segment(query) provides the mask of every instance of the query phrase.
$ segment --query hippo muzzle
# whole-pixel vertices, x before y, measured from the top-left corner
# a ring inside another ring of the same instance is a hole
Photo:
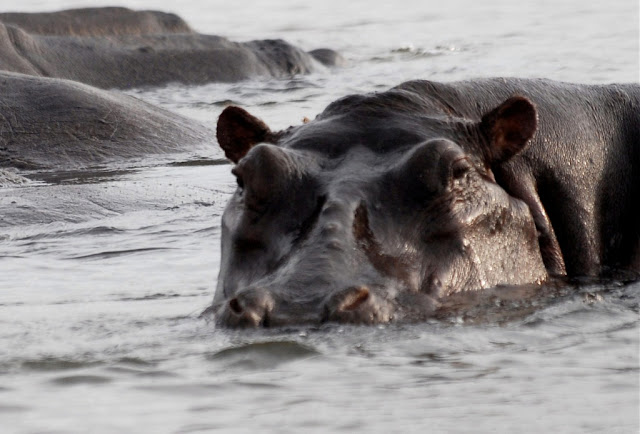
[[[215,307],[215,313],[218,323],[230,327],[239,328],[272,327],[285,326],[293,324],[309,324],[314,325],[330,322],[334,322],[358,324],[368,324],[387,323],[393,319],[394,308],[392,304],[376,295],[367,286],[354,286],[342,290],[336,291],[316,303],[305,305],[300,303],[282,302],[278,303],[272,293],[268,290],[260,288],[253,288],[240,291],[232,298]]]

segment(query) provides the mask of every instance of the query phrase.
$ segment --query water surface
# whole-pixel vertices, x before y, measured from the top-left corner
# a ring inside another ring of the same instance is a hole
[[[587,284],[524,309],[516,302],[500,308],[423,324],[376,327],[332,326],[278,330],[222,331],[197,316],[212,300],[219,264],[220,216],[236,184],[216,147],[162,160],[150,158],[122,167],[100,168],[92,172],[34,175],[25,183],[11,182],[0,190],[0,424],[3,432],[28,433],[142,432],[167,433],[268,431],[273,432],[568,432],[637,433],[639,429],[639,285]],[[351,63],[347,67],[288,79],[130,90],[130,94],[213,126],[220,111],[229,103],[243,105],[277,130],[313,117],[330,102],[349,93],[379,91],[413,78],[452,80],[486,76],[544,77],[575,82],[596,83],[638,81],[638,1],[589,2],[573,0],[527,2],[451,0],[446,2],[308,1],[275,0],[267,2],[133,0],[119,3],[133,8],[170,10],[180,14],[198,30],[240,40],[283,38],[310,50],[324,46],[340,50]],[[0,9],[33,11],[97,5],[90,0],[28,0]]]

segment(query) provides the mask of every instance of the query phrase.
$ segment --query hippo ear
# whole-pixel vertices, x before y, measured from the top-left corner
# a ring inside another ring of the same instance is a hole
[[[490,164],[503,162],[508,160],[525,148],[528,142],[533,136],[537,127],[537,112],[533,103],[525,97],[515,96],[507,100],[500,105],[483,116],[480,123],[480,130],[488,139],[489,144],[485,151],[485,157]]]
[[[262,142],[275,143],[277,140],[277,135],[272,133],[268,126],[262,121],[241,108],[234,106],[228,106],[221,114],[218,120],[216,133],[218,142],[220,146],[225,152],[227,158],[236,163],[255,145]]]

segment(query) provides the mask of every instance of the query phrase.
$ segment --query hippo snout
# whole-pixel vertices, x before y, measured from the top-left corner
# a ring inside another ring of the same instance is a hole
[[[278,300],[272,291],[262,288],[252,288],[241,290],[220,305],[217,310],[216,317],[219,324],[226,327],[241,328],[275,327],[293,324],[318,324],[329,322],[359,324],[370,324],[387,323],[393,319],[393,310],[389,301],[383,300],[366,286],[357,285],[330,293],[327,297],[318,297],[313,301]]]

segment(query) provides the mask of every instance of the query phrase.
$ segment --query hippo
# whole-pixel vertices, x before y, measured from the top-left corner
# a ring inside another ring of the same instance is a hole
[[[233,167],[238,186],[222,217],[221,266],[213,302],[208,310],[222,326],[252,327],[331,322],[370,324],[428,319],[447,296],[505,285],[541,284],[551,276],[603,275],[614,269],[638,271],[639,232],[633,216],[633,198],[638,196],[640,87],[636,85],[592,86],[562,83],[549,80],[496,78],[448,83],[410,81],[382,93],[348,96],[332,103],[312,121],[283,131],[272,132],[264,122],[238,107],[228,106],[218,118],[217,139]]]
[[[39,77],[0,71],[0,168],[28,170],[77,170],[106,163],[156,154],[176,153],[208,146],[212,134],[211,130],[196,122],[115,91],[100,90],[80,83],[64,80]]]
[[[73,80],[105,89],[116,88],[123,89],[163,85],[174,82],[185,84],[204,84],[212,82],[233,82],[258,77],[288,77],[295,74],[303,74],[342,64],[343,57],[329,49],[319,49],[308,53],[282,40],[261,40],[238,43],[219,36],[199,34],[193,31],[177,16],[150,11],[138,12],[122,8],[108,8],[71,11],[47,14],[39,13],[31,21],[30,14],[0,14],[0,70],[40,76]],[[85,21],[84,16],[93,17]]]
[[[28,13],[12,12],[0,13],[0,22],[17,26],[31,34],[59,36],[102,36],[182,33],[194,33],[190,26],[181,18],[175,14],[156,11],[137,11],[122,7],[99,7],[97,8],[84,8],[72,9],[54,12],[42,12]]]

